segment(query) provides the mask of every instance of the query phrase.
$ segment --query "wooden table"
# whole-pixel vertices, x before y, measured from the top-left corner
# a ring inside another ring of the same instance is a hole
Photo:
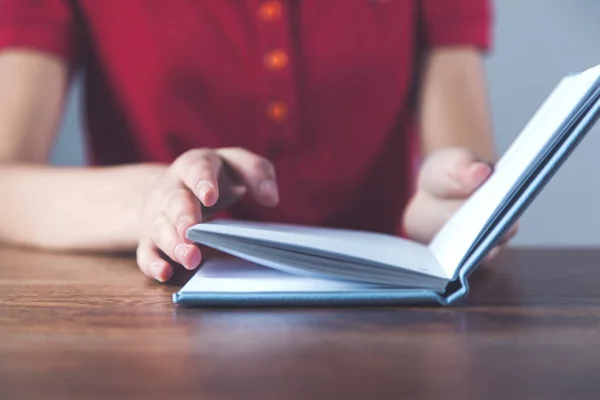
[[[131,258],[47,254],[0,247],[0,399],[86,399],[90,398],[133,399],[231,399],[357,398],[376,399],[424,398],[549,399],[600,398],[600,250],[510,250],[472,277],[473,289],[468,300],[450,308],[430,307],[302,309],[180,309],[172,303],[171,296],[189,275],[170,285],[151,282],[140,273]]]

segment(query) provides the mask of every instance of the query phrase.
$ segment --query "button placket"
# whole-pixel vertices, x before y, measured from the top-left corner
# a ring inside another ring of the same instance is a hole
[[[286,52],[280,49],[273,49],[266,53],[263,58],[263,63],[264,67],[270,70],[275,71],[280,71],[284,69],[288,64],[288,56]]]
[[[270,22],[275,21],[281,18],[282,12],[282,6],[280,1],[271,0],[269,1],[263,1],[259,6],[257,12],[257,16],[260,21],[266,22]]]
[[[271,100],[267,105],[267,113],[270,118],[273,122],[280,123],[284,123],[288,115],[288,107],[286,103],[282,101],[278,100]]]
[[[292,140],[295,135],[294,111],[295,101],[295,86],[289,22],[289,11],[283,2],[274,0],[265,0],[259,4],[257,11],[258,28],[261,54],[260,61],[265,84],[264,93],[264,113],[268,131],[272,132],[272,141],[285,141]]]

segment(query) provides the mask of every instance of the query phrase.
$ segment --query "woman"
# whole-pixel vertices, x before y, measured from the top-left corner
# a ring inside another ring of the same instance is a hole
[[[427,243],[452,213],[489,175],[494,156],[481,57],[490,46],[491,12],[488,0],[296,0],[197,1],[144,0],[4,0],[0,5],[0,167],[1,207],[0,241],[51,249],[110,251],[135,249],[140,270],[159,281],[169,280],[173,261],[193,270],[201,262],[200,250],[185,239],[185,229],[212,216],[364,229],[401,234]],[[91,165],[83,168],[59,168],[46,165],[70,79],[77,69],[84,71],[86,119]],[[420,157],[424,157],[414,191],[413,176]]]

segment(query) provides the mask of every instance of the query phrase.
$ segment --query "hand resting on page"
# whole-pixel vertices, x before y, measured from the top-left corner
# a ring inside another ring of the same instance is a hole
[[[207,219],[208,213],[217,212],[230,206],[247,193],[251,194],[258,203],[268,207],[276,206],[279,200],[274,168],[269,161],[244,149],[236,148],[221,149],[198,149],[189,151],[180,156],[162,175],[155,183],[151,189],[141,214],[144,230],[137,249],[137,261],[140,268],[146,275],[160,281],[166,281],[171,277],[173,270],[169,260],[182,265],[189,270],[197,268],[201,260],[200,249],[184,237],[188,228]],[[458,148],[448,148],[434,153],[424,163],[419,174],[418,187],[404,214],[404,227],[409,237],[427,244],[457,209],[491,174],[493,167],[481,161],[469,150]],[[515,225],[504,238],[503,243],[509,240],[518,230]],[[489,255],[494,256],[499,248],[495,248]]]
[[[472,152],[463,148],[447,148],[435,152],[425,160],[421,168],[418,179],[417,189],[404,213],[404,227],[407,234],[410,238],[424,243],[429,243],[440,229],[452,215],[477,188],[486,181],[493,171],[493,167],[482,161]],[[515,224],[507,233],[501,241],[501,245],[506,243],[518,232],[518,224]],[[498,246],[489,253],[487,260],[492,258],[500,251]]]
[[[188,151],[175,160],[172,164],[153,185],[141,213],[143,232],[136,251],[138,267],[148,276],[163,282],[168,280],[173,274],[172,265],[166,260],[171,260],[189,269],[197,268],[201,260],[200,249],[185,238],[187,228],[203,221],[208,217],[207,212],[217,212],[231,205],[245,194],[250,193],[258,203],[268,207],[275,206],[279,200],[274,168],[269,161],[244,149],[236,148],[223,148],[221,149],[197,149]]]

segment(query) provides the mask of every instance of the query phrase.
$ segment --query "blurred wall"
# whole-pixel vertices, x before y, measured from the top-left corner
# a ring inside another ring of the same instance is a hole
[[[600,26],[596,20],[600,12],[600,2],[593,0],[561,1],[555,0],[495,0],[495,47],[486,60],[490,87],[490,99],[494,117],[494,125],[499,150],[503,151],[515,137],[560,78],[567,73],[582,70],[600,63]],[[600,235],[596,233],[600,228],[600,182],[596,179],[600,157],[597,153],[600,146],[600,124],[589,135],[529,209],[523,219],[520,233],[513,243],[517,245],[560,245],[579,246],[600,244]],[[81,136],[80,93],[78,83],[72,91],[60,135],[53,156],[53,161],[58,164],[79,165],[85,162],[84,143]]]
[[[490,93],[494,116],[494,125],[499,150],[504,150],[513,139],[563,75],[600,64],[600,27],[596,18],[600,13],[600,2],[593,0],[561,1],[554,0],[496,0],[495,50],[487,60],[490,85]],[[600,245],[600,237],[597,233],[600,228],[600,182],[597,178],[599,170],[600,123],[590,133],[528,210],[522,220],[522,229],[514,244],[523,245]]]

